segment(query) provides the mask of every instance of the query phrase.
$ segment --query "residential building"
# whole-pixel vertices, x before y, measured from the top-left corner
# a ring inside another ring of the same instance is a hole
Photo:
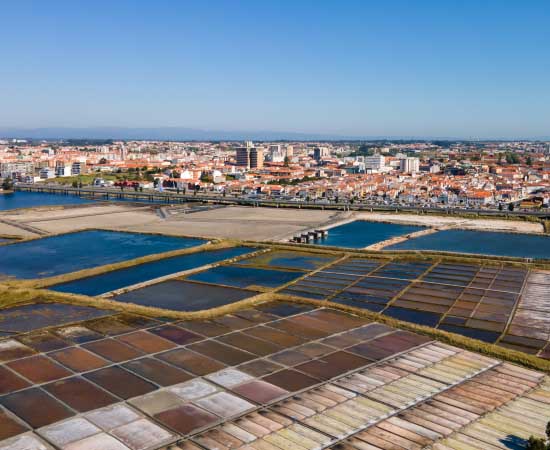
[[[56,161],[55,168],[55,176],[58,177],[64,177],[71,176],[72,170],[71,165],[66,163],[62,161]]]
[[[420,162],[419,158],[413,157],[406,157],[400,160],[400,168],[401,172],[409,174],[414,174],[419,172],[420,168]]]
[[[39,175],[40,179],[46,179],[55,178],[56,174],[53,168],[45,167],[41,169],[40,168]]]
[[[363,161],[366,169],[376,170],[380,170],[384,168],[385,166],[385,157],[379,154],[374,154],[376,155],[369,156],[365,156]]]
[[[254,147],[252,142],[248,141],[245,143],[245,147],[240,147],[236,149],[236,160],[237,166],[244,167],[248,169],[256,169],[263,168],[264,161],[264,157],[263,148]]]
[[[76,161],[72,163],[71,170],[71,174],[74,175],[78,175],[76,176],[83,174],[85,171],[86,164],[84,162]]]
[[[313,158],[317,161],[319,161],[326,157],[330,156],[330,152],[328,148],[326,147],[315,147],[314,149],[314,153]]]

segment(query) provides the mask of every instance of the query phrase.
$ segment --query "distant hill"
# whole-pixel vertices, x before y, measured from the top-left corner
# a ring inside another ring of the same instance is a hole
[[[72,128],[57,127],[53,128],[0,128],[0,137],[7,138],[50,139],[103,139],[126,140],[193,140],[198,141],[221,140],[344,140],[354,140],[361,138],[357,136],[345,136],[289,132],[265,131],[232,131],[206,130],[176,127],[144,128],[101,127],[79,128]]]
[[[40,139],[55,140],[62,139],[133,140],[170,140],[193,141],[231,140],[280,141],[284,140],[297,141],[317,141],[390,140],[416,141],[421,140],[440,140],[463,141],[474,140],[471,138],[428,136],[370,136],[323,134],[263,130],[255,131],[236,131],[208,130],[178,127],[137,128],[109,127],[72,128],[66,127],[28,128],[20,128],[0,127],[0,138]],[[536,138],[518,138],[515,140],[549,140],[550,137],[538,137]],[[484,139],[487,140],[514,140],[509,138]]]

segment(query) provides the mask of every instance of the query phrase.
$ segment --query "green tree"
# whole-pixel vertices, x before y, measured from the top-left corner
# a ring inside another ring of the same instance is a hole
[[[371,156],[375,154],[376,148],[369,147],[366,145],[361,145],[357,150],[350,154],[350,156]]]
[[[13,189],[13,182],[11,178],[9,177],[8,177],[4,179],[2,185],[2,189],[8,191]]]
[[[507,164],[517,164],[520,162],[519,157],[516,153],[507,152],[505,156]]]
[[[537,438],[532,436],[527,440],[526,450],[550,450],[550,422],[548,422],[546,426],[546,438]]]
[[[509,203],[508,208],[508,209],[510,212],[514,211],[515,207],[513,203]]]
[[[526,164],[529,166],[532,166],[533,162],[531,156],[529,155],[526,160]]]
[[[527,442],[526,449],[527,450],[548,450],[549,448],[544,439],[531,436]]]

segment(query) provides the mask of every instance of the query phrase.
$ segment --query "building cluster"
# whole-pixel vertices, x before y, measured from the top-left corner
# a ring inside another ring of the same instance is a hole
[[[550,194],[550,144],[546,142],[403,142],[397,141],[363,143],[351,142],[180,142],[136,141],[79,144],[59,142],[10,141],[0,141],[0,177],[26,183],[61,182],[69,177],[73,180],[85,180],[85,184],[100,180],[102,185],[112,184],[121,179],[137,180],[143,188],[161,187],[179,191],[198,190],[216,195],[249,196],[286,199],[291,201],[342,202],[357,202],[396,205],[441,205],[471,207],[501,207],[505,204],[515,203],[524,207],[547,207]]]

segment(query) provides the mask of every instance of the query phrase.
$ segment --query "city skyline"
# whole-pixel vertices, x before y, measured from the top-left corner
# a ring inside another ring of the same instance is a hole
[[[96,2],[85,6],[63,1],[48,5],[34,1],[5,5],[0,38],[10,44],[0,48],[0,56],[5,63],[0,79],[3,108],[0,112],[0,129],[64,128],[68,129],[121,128],[220,130],[253,139],[266,130],[271,133],[348,137],[439,137],[485,139],[548,138],[550,91],[547,87],[550,6],[541,0],[524,5],[513,2],[435,2],[427,0],[411,4],[400,0],[384,4],[349,1],[336,4],[328,2],[239,2],[187,3],[171,2]]]

